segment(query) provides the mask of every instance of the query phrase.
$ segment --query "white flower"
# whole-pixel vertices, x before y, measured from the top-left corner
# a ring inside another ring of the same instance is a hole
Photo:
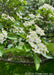
[[[16,20],[12,17],[9,17],[9,19],[13,22]]]
[[[0,37],[0,43],[3,44],[4,38],[4,36],[1,32]]]
[[[17,16],[20,16],[18,17],[22,19],[22,14],[20,12],[20,14],[17,12],[16,11]]]
[[[4,36],[1,32],[0,37],[3,38],[4,38]]]
[[[16,20],[14,18],[10,16],[5,14],[6,13],[2,13],[2,18],[7,20],[9,19],[13,22]]]
[[[10,30],[13,30],[13,33],[15,33],[19,31],[19,28],[15,26],[12,27],[14,28]]]
[[[36,38],[35,42],[37,43],[41,43],[41,41],[39,37],[37,38]]]
[[[23,24],[25,27],[30,26],[33,24],[34,24],[34,20],[29,20],[31,21],[25,21]]]
[[[25,33],[23,30],[23,28],[19,28],[19,32],[21,33]]]
[[[36,16],[32,14],[29,14],[30,19],[31,18],[34,18]]]
[[[0,37],[0,43],[3,44],[4,39]]]
[[[49,17],[52,17],[54,15],[50,14],[49,13]]]
[[[23,0],[19,0],[22,2],[23,2]]]
[[[38,48],[36,49],[32,49],[32,51],[34,51],[36,53],[40,54],[40,52]]]
[[[45,35],[44,30],[42,30],[39,26],[35,25],[36,29],[36,33],[42,35],[40,36]]]
[[[40,20],[38,19],[41,18],[43,19],[43,17],[39,14],[37,14],[36,19],[36,20]]]
[[[5,40],[6,40],[7,36],[7,32],[3,29],[2,28],[2,33],[0,33],[0,42],[2,45]]]
[[[14,27],[10,29],[10,33],[13,29],[13,33],[17,33],[15,32],[19,33],[18,32],[22,33],[26,33],[23,31],[23,28],[15,26],[12,26]]]
[[[2,31],[2,32],[5,38],[7,38],[7,30],[6,32],[3,28]]]

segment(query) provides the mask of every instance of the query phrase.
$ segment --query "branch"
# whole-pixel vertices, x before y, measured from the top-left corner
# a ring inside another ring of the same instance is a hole
[[[30,62],[24,61],[26,62],[22,61],[17,61],[9,60],[2,58],[0,58],[0,62],[1,61],[9,63],[20,64],[25,64],[30,65],[28,64],[33,65],[34,65],[34,61]],[[43,60],[41,64],[43,64],[51,61],[53,59],[47,59]]]

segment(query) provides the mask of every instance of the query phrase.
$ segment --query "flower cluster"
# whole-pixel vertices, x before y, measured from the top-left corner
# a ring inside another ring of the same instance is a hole
[[[31,20],[27,21],[26,20],[23,24],[25,27],[30,26],[35,24],[35,20],[36,21],[44,18],[38,13],[37,15],[29,14],[28,14]],[[26,19],[26,18],[25,17],[25,19]]]
[[[44,4],[44,5],[39,7],[39,9],[45,8],[47,10],[51,10],[53,14],[54,12],[54,8],[48,4]]]
[[[30,30],[29,35],[27,35],[27,42],[29,42],[30,46],[31,44],[32,50],[36,53],[41,54],[44,55],[42,54],[47,55],[45,54],[49,52],[47,49],[47,48],[42,42],[39,36],[38,36],[36,31]],[[39,34],[43,35],[40,33],[39,33]]]
[[[21,19],[22,19],[22,15],[24,15],[20,12],[21,13],[16,12],[16,15]]]
[[[44,18],[38,13],[36,16],[36,20],[39,20]]]
[[[14,26],[12,30],[13,30],[13,33],[15,33],[19,31],[18,27]]]
[[[47,50],[47,47],[42,43],[41,38],[39,37],[39,35],[42,36],[45,35],[44,30],[42,30],[42,28],[40,28],[39,26],[35,24],[35,21],[40,19],[40,18],[43,19],[43,17],[40,14],[38,14],[36,16],[32,14],[29,14],[29,17],[32,19],[30,21],[25,21],[23,24],[26,27],[28,26],[32,26],[33,25],[35,27],[35,30],[32,30],[31,28],[29,34],[27,35],[27,40],[26,40],[30,45],[32,47],[32,49],[35,53],[42,54],[42,55],[44,54],[44,55],[46,55],[46,53],[48,53],[49,51]],[[38,34],[40,34],[38,35]]]
[[[9,19],[13,22],[16,20],[12,17],[10,17],[10,16],[3,13],[2,16],[3,19],[9,20]]]
[[[54,17],[52,14],[49,14],[49,17]]]
[[[2,28],[2,33],[0,33],[0,42],[2,45],[5,40],[6,40],[7,36],[7,32],[3,29]]]
[[[10,29],[10,32],[13,31],[13,33],[24,33],[23,28],[15,26],[12,26],[14,27]]]
[[[25,27],[30,26],[33,24],[34,24],[34,20],[29,20],[31,21],[25,21],[23,24]]]
[[[31,18],[35,18],[35,15],[31,14],[29,14],[30,19]]]

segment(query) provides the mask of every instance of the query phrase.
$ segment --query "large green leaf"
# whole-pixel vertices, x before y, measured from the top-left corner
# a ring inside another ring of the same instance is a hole
[[[39,69],[41,60],[37,55],[38,54],[34,54],[34,61],[36,69],[37,71]]]
[[[49,43],[47,46],[47,47],[51,54],[52,53],[54,56],[54,43]]]

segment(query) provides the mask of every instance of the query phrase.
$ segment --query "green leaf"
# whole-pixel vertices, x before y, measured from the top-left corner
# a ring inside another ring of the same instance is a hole
[[[27,2],[25,1],[22,2],[26,5],[27,5]]]
[[[6,53],[11,52],[12,53],[17,52],[21,52],[25,51],[21,46],[19,47],[20,46],[17,47],[8,49],[4,50],[6,49],[3,50],[3,54]]]
[[[41,60],[37,55],[38,54],[34,54],[34,61],[36,69],[37,70],[38,70],[40,66]]]
[[[48,59],[52,59],[54,58],[50,55],[45,55],[43,54],[44,57]]]
[[[0,29],[4,28],[3,27],[2,23],[0,23]]]
[[[18,40],[17,39],[16,37],[9,37],[8,35],[8,39],[14,40]]]
[[[3,50],[4,48],[4,47],[1,43],[0,45],[0,50]]]
[[[12,46],[13,48],[13,44],[9,44],[8,47],[9,50]]]
[[[21,34],[16,34],[25,39],[27,39],[26,36],[20,33]]]
[[[31,46],[30,48],[29,44],[25,44],[24,47],[25,51],[28,52],[31,50]]]
[[[19,46],[18,46],[15,48],[22,50],[23,48],[23,46],[21,45]]]
[[[47,47],[51,54],[52,53],[54,56],[54,43],[49,43],[47,46]]]
[[[1,58],[3,54],[1,50],[0,52],[0,56]]]
[[[47,43],[43,38],[41,38],[42,42],[46,45],[48,45],[48,41]]]

